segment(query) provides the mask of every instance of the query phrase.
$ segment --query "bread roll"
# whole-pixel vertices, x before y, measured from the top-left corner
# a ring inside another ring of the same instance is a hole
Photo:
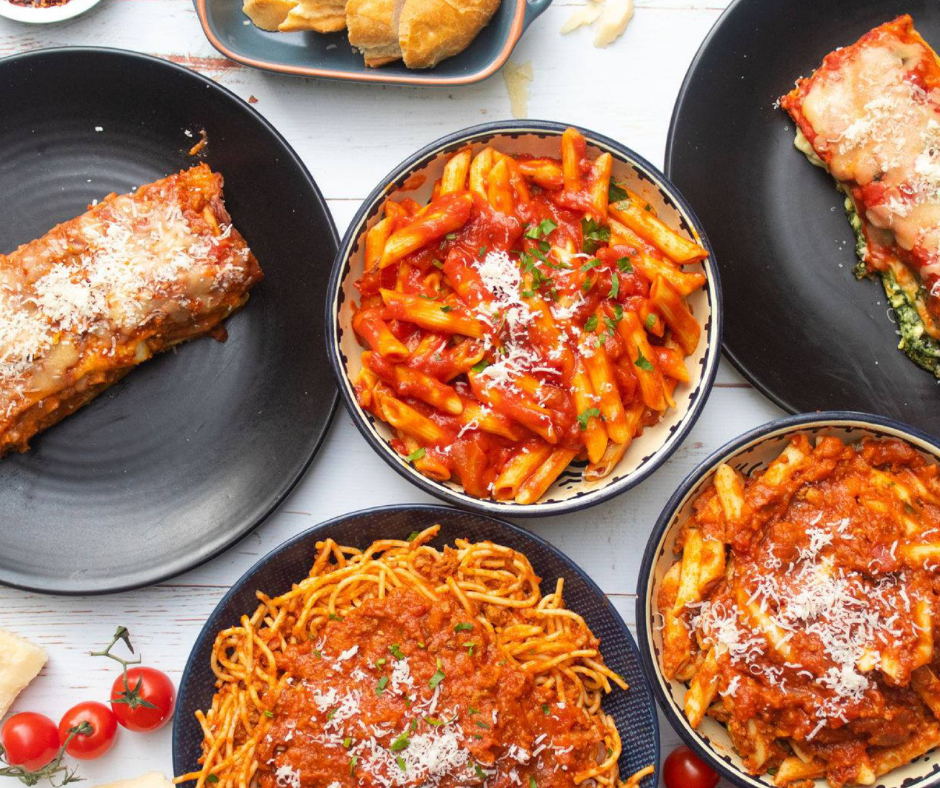
[[[297,4],[297,0],[244,0],[243,11],[255,26],[268,31],[278,31],[280,25],[284,22],[292,8]]]
[[[279,31],[286,32],[306,31],[310,30],[325,33],[341,31],[346,28],[346,17],[345,12],[346,0],[297,0],[296,4],[291,9],[286,18],[279,26]]]
[[[373,67],[380,66],[400,59],[402,55],[398,37],[399,19],[404,0],[348,0],[346,7],[346,14],[349,42],[363,53],[366,65]]]
[[[443,60],[464,50],[488,22],[499,6],[501,0],[405,0],[399,20],[399,41],[405,65],[409,68],[430,68]]]

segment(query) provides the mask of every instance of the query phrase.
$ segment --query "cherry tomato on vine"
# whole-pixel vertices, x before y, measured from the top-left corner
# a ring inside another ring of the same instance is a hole
[[[19,766],[28,771],[36,771],[50,763],[58,752],[60,744],[56,725],[48,716],[32,712],[22,712],[11,716],[4,724],[0,733],[0,742],[4,748],[6,761],[12,766]]]
[[[719,774],[705,763],[687,746],[682,745],[673,750],[666,759],[663,766],[663,778],[666,788],[715,788],[719,781]]]
[[[117,720],[109,707],[97,701],[87,701],[78,704],[67,711],[60,721],[58,728],[59,742],[65,744],[71,730],[75,728],[84,727],[82,723],[88,723],[89,732],[78,732],[69,742],[66,748],[68,755],[81,760],[89,760],[97,758],[105,753],[113,746],[117,731]]]
[[[175,687],[167,674],[154,668],[146,667],[132,667],[127,670],[126,676],[119,676],[113,683],[110,699],[111,708],[119,723],[128,730],[139,732],[149,732],[161,727],[172,717],[175,698]]]

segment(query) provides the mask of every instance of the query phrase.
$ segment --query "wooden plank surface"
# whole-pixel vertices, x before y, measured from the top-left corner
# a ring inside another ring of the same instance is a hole
[[[318,180],[341,234],[361,201],[392,167],[425,143],[465,126],[510,116],[509,98],[500,74],[481,84],[456,89],[385,87],[283,77],[253,70],[222,59],[203,37],[190,0],[103,0],[97,8],[76,20],[49,27],[19,25],[0,18],[0,57],[52,46],[101,45],[144,51],[201,71],[247,99],[285,135]],[[38,641],[50,651],[50,664],[16,704],[16,708],[39,710],[55,718],[79,699],[104,698],[115,674],[108,661],[91,659],[86,652],[107,642],[117,624],[129,626],[147,663],[166,669],[177,682],[194,639],[211,610],[228,588],[254,561],[297,532],[336,515],[374,505],[432,501],[388,469],[361,438],[347,415],[340,409],[322,451],[298,489],[279,512],[229,552],[206,565],[159,586],[102,598],[56,598],[0,588],[0,624]],[[562,37],[558,30],[580,2],[556,0],[528,31],[511,59],[516,63],[532,62],[534,71],[528,116],[574,123],[614,137],[661,167],[669,118],[682,78],[704,36],[727,4],[724,0],[642,0],[624,37],[606,50],[592,48],[590,29]],[[562,549],[600,584],[632,629],[635,617],[635,591],[640,560],[650,529],[671,492],[699,462],[733,436],[783,414],[747,384],[726,362],[722,362],[717,384],[694,431],[664,467],[634,491],[582,513],[524,523]],[[113,752],[100,761],[80,765],[89,785],[135,775],[152,768],[170,773],[170,727],[150,735],[123,734]],[[662,723],[664,753],[677,744],[675,732]]]

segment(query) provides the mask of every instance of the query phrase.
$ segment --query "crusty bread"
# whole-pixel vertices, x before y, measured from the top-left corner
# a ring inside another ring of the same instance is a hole
[[[346,17],[345,12],[346,0],[298,0],[278,29],[282,32],[290,32],[311,30],[323,33],[336,32],[346,28]]]
[[[501,0],[405,0],[399,20],[399,41],[405,65],[409,68],[430,68],[444,59],[463,51],[489,21],[499,6]]]
[[[398,35],[399,18],[404,0],[348,0],[346,7],[346,14],[349,42],[361,51],[368,66],[374,67],[383,65],[402,58]]]
[[[243,11],[255,26],[268,31],[278,31],[280,25],[284,22],[292,8],[297,4],[297,0],[244,0]]]

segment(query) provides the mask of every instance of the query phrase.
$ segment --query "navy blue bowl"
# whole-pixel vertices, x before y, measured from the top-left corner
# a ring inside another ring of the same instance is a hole
[[[897,421],[880,416],[848,411],[824,411],[786,417],[766,423],[734,439],[716,451],[687,476],[665,506],[650,536],[640,568],[637,593],[637,630],[641,657],[658,703],[670,723],[689,747],[730,782],[741,788],[774,788],[771,775],[753,776],[744,770],[723,725],[707,716],[697,731],[690,726],[683,711],[684,683],[666,680],[661,669],[661,637],[656,618],[655,602],[663,576],[676,560],[673,548],[678,530],[691,514],[693,502],[712,481],[718,466],[726,462],[745,476],[761,471],[782,452],[794,434],[805,433],[813,440],[818,435],[838,437],[848,443],[867,437],[890,437],[904,440],[933,462],[940,462],[940,442],[935,438]],[[940,764],[928,754],[879,778],[879,788],[923,787],[940,783]],[[826,780],[818,780],[816,785],[825,788]]]
[[[474,541],[490,540],[524,553],[543,582],[543,588],[553,588],[557,577],[565,578],[565,601],[569,608],[581,614],[601,643],[600,649],[607,665],[626,680],[630,688],[625,692],[616,690],[603,701],[603,709],[614,718],[623,741],[623,751],[618,765],[624,777],[652,764],[659,768],[659,734],[655,708],[633,639],[619,614],[587,574],[548,542],[516,526],[484,516],[437,505],[400,505],[367,509],[333,519],[302,532],[266,555],[235,583],[210,616],[196,640],[180,682],[173,732],[173,763],[175,775],[197,770],[202,732],[194,714],[197,709],[209,709],[216,679],[210,667],[210,653],[218,631],[236,624],[242,615],[253,612],[257,604],[256,589],[272,595],[283,593],[308,575],[317,541],[332,538],[341,544],[363,548],[379,539],[400,537],[439,523],[441,532],[432,545],[440,547],[461,537]],[[653,788],[655,777],[644,779],[644,788]]]
[[[667,411],[662,421],[636,439],[608,477],[591,483],[583,480],[581,471],[586,463],[577,461],[566,469],[538,502],[529,504],[473,498],[454,482],[439,482],[425,477],[389,445],[390,429],[359,406],[351,382],[359,372],[361,351],[351,326],[352,313],[350,302],[359,298],[353,284],[363,272],[364,233],[378,221],[385,198],[399,193],[425,203],[450,154],[470,144],[476,152],[488,144],[507,152],[559,157],[560,137],[569,124],[536,120],[505,120],[474,126],[439,139],[415,153],[380,181],[351,221],[335,259],[328,289],[326,316],[327,349],[339,390],[356,426],[368,442],[393,469],[426,492],[452,504],[495,516],[522,517],[554,515],[580,510],[609,499],[637,485],[660,467],[683,441],[700,415],[714,382],[720,358],[723,312],[718,268],[713,251],[691,207],[658,169],[629,148],[603,135],[581,128],[591,157],[607,151],[613,158],[613,175],[655,206],[662,220],[705,246],[710,256],[698,266],[707,276],[707,285],[690,297],[690,303],[702,329],[702,339],[694,354],[686,359],[692,382],[675,389],[676,408]]]

